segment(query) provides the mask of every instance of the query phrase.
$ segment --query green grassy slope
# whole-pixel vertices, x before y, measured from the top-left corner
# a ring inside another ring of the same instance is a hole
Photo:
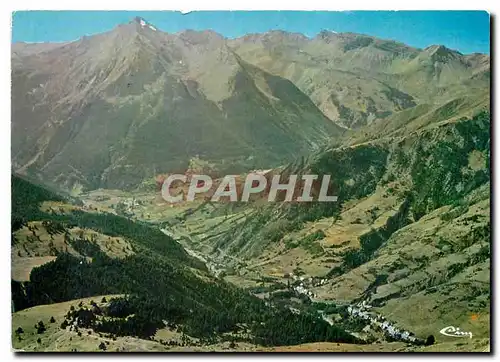
[[[114,335],[149,339],[157,330],[165,327],[165,323],[180,329],[187,335],[200,338],[207,343],[234,338],[264,345],[279,345],[318,341],[345,341],[356,342],[355,338],[339,327],[331,326],[315,314],[305,313],[298,315],[285,308],[273,307],[246,292],[210,276],[202,264],[185,253],[181,246],[155,228],[114,215],[104,215],[79,211],[72,211],[67,213],[34,213],[25,216],[51,224],[54,233],[65,233],[69,227],[74,226],[95,230],[110,236],[119,235],[129,240],[135,253],[121,258],[110,257],[91,242],[83,241],[88,247],[80,248],[81,256],[58,252],[56,259],[33,269],[28,283],[12,282],[13,309],[18,310],[37,305],[64,302],[79,298],[108,294],[127,294],[126,298],[115,301],[121,310],[118,315],[108,315],[94,319],[85,327]],[[13,192],[13,198],[23,198],[26,192],[31,191],[28,183],[22,182],[22,189],[16,181]],[[33,204],[53,196],[35,187],[36,194],[29,199]],[[78,311],[84,314],[89,311]]]

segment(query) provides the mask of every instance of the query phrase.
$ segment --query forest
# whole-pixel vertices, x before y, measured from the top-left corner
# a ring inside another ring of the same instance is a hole
[[[128,335],[147,339],[166,324],[175,327],[187,335],[200,338],[208,342],[239,339],[263,345],[289,345],[317,341],[360,342],[341,327],[330,325],[315,313],[295,314],[286,307],[274,305],[208,274],[204,265],[188,255],[180,245],[153,226],[111,214],[86,213],[82,211],[45,213],[36,207],[44,200],[63,200],[63,198],[37,187],[24,180],[13,177],[13,220],[18,228],[28,221],[41,220],[52,232],[61,233],[72,227],[88,228],[110,236],[121,236],[130,241],[136,253],[121,259],[109,257],[95,245],[81,240],[74,241],[72,246],[92,260],[63,252],[58,254],[55,260],[35,268],[31,272],[29,282],[21,283],[12,280],[12,297],[15,311],[34,306],[68,301],[79,298],[110,294],[122,294],[126,296],[114,302],[113,307],[118,314],[128,318],[114,318],[101,321],[92,325],[96,330],[117,335]]]

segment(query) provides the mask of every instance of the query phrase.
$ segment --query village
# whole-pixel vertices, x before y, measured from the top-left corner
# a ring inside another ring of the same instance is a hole
[[[369,323],[361,330],[366,333],[372,332],[382,332],[385,338],[390,341],[401,341],[418,345],[428,345],[434,343],[434,337],[430,336],[425,340],[416,337],[413,332],[399,328],[392,322],[388,320],[383,316],[373,311],[371,306],[365,301],[360,302],[352,305],[347,305],[346,311],[350,318],[356,319]],[[315,287],[325,285],[329,279],[323,278],[316,278],[303,276],[298,276],[292,272],[284,276],[294,281],[288,287],[298,295],[302,295],[308,297],[311,302],[314,302],[317,297],[315,293],[308,289],[308,287]],[[329,323],[333,325],[333,321],[320,311],[320,315]]]

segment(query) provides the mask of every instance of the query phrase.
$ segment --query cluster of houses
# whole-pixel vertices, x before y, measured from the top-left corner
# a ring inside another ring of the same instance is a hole
[[[301,294],[303,294],[311,298],[313,298],[317,296],[312,292],[304,287],[303,283],[299,284],[301,285],[295,286],[294,285],[293,289],[296,293]]]
[[[354,306],[348,306],[347,311],[349,315],[355,318],[360,318],[369,322],[373,326],[375,326],[381,329],[387,337],[390,337],[391,339],[403,341],[416,344],[422,344],[425,342],[420,339],[415,337],[413,333],[408,331],[397,328],[394,324],[389,321],[384,317],[373,312],[368,310],[372,307],[368,305],[364,301]]]
[[[119,201],[114,208],[117,213],[123,215],[127,217],[133,217],[134,215],[134,209],[139,206],[143,204],[143,202],[135,199],[136,198],[130,198]]]
[[[304,282],[308,283],[312,286],[314,286],[314,287],[323,285],[327,283],[328,279],[322,278],[315,278],[311,277],[299,276],[291,272],[284,275],[285,278],[289,278],[293,279],[294,282]]]
[[[328,280],[323,278],[324,279],[315,279],[312,281],[312,285],[316,287],[317,286],[321,286],[326,284]]]
[[[306,284],[314,287],[319,286],[326,284],[327,279],[322,279],[314,278],[310,277],[308,278],[304,276],[298,276],[292,273],[291,273],[284,276],[292,279],[294,284],[293,289],[296,293],[305,295],[310,298],[314,298],[318,296],[313,293],[313,292],[307,289]]]
[[[129,198],[122,201],[122,202],[125,207],[131,211],[136,207],[142,205],[142,202],[133,198]]]
[[[412,332],[401,329],[395,326],[392,322],[388,321],[385,317],[369,310],[372,308],[364,301],[355,305],[349,305],[346,310],[351,317],[362,319],[369,322],[372,327],[377,327],[383,332],[386,337],[391,339],[419,345],[424,344],[425,341],[414,336]],[[327,281],[327,279],[320,279],[306,278],[303,276],[299,277],[290,273],[290,277],[294,280],[294,284],[293,289],[296,293],[305,295],[311,298],[316,298],[315,294],[306,288],[305,284],[316,286],[324,285]]]

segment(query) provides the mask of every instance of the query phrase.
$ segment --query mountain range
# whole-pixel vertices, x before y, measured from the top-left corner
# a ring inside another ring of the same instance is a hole
[[[13,43],[12,48],[12,158],[14,171],[58,184],[67,189],[79,186],[85,189],[108,188],[132,188],[160,173],[185,170],[194,157],[216,164],[222,172],[239,173],[250,169],[274,167],[315,151],[327,144],[339,144],[368,128],[372,136],[384,132],[378,124],[386,126],[402,115],[407,123],[451,102],[451,111],[462,106],[466,111],[484,106],[489,83],[489,56],[482,54],[463,55],[440,45],[419,50],[396,42],[359,34],[323,32],[311,39],[299,34],[276,31],[228,39],[212,31],[187,30],[174,34],[162,32],[140,17],[111,31],[63,43]]]

